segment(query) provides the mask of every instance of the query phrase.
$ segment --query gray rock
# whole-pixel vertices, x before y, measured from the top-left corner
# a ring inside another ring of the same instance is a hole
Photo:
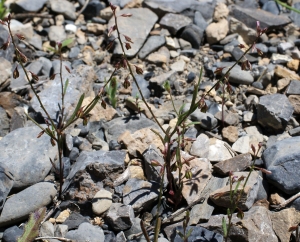
[[[135,44],[131,44],[131,49],[126,51],[126,55],[129,57],[135,56],[143,45],[146,40],[148,35],[156,22],[158,18],[157,15],[150,10],[146,8],[134,8],[129,10],[132,15],[130,18],[124,18],[118,22],[118,25],[120,32],[125,34],[131,38],[134,43]],[[118,42],[117,42],[116,46],[114,50],[114,54],[118,55],[122,54],[122,50]],[[108,24],[108,29],[115,24],[113,17]],[[129,13],[127,9],[118,11],[118,16],[125,13]],[[112,35],[115,36],[115,32],[113,32]],[[126,40],[122,37],[124,42]]]
[[[2,137],[8,134],[10,130],[10,120],[7,114],[5,109],[3,109],[0,105],[0,137]]]
[[[113,203],[108,212],[106,216],[106,220],[108,224],[109,223],[113,230],[117,232],[129,229],[133,225],[134,221],[134,212],[132,206],[119,203]]]
[[[237,6],[235,6],[232,11],[232,16],[242,22],[249,27],[253,29],[256,29],[256,21],[260,21],[260,27],[263,28],[278,27],[282,27],[290,23],[291,21],[287,16],[281,15],[275,15],[269,12],[259,9],[255,9],[255,11],[253,11],[253,9],[242,8]]]
[[[14,53],[15,52],[14,47],[13,45],[8,45],[10,46],[6,49],[8,50],[0,50],[0,57],[2,57],[9,61],[10,62],[12,62]],[[0,25],[0,46],[2,46],[5,42],[6,44],[9,34],[6,28],[2,25]]]
[[[6,202],[2,211],[0,218],[0,226],[7,226],[13,224],[15,224],[28,218],[29,214],[34,211],[38,209],[51,203],[55,196],[57,192],[54,184],[46,182],[42,182],[31,186],[9,198]]]
[[[273,95],[262,96],[258,105],[257,106],[257,117],[258,123],[262,125],[264,127],[269,127],[274,129],[277,130],[283,129],[292,116],[294,109],[287,97],[283,94],[271,94]]]
[[[97,0],[91,0],[93,1],[89,1],[88,5],[87,5],[82,14],[85,16],[85,19],[92,19],[94,17],[98,17],[101,10],[105,8],[105,3]]]
[[[128,240],[130,240],[134,238],[134,235],[139,233],[142,232],[141,225],[140,226],[141,219],[136,217],[135,219],[134,217],[133,223],[130,229],[125,231],[124,232],[125,235]],[[140,238],[139,236],[139,241],[141,241],[145,240],[144,236],[143,234]]]
[[[93,213],[97,215],[101,215],[102,214],[109,209],[112,204],[112,193],[104,189],[102,189],[98,192],[97,192],[92,201],[92,205]]]
[[[299,27],[300,27],[300,17],[298,13],[293,11],[291,11],[290,14],[290,16],[294,23]],[[295,2],[293,5],[293,7],[299,10],[300,10],[300,4],[299,2]]]
[[[204,18],[203,17],[201,13],[202,12],[196,11],[194,17],[194,21],[193,21],[195,25],[197,25],[200,29],[205,30],[208,25],[208,24]]]
[[[203,128],[207,130],[210,130],[216,127],[218,123],[217,119],[211,114],[207,112],[208,113],[204,113],[202,112],[198,109],[196,109],[190,116],[190,117],[192,121],[197,121],[201,123],[199,125]],[[183,112],[187,112],[190,107],[190,104],[186,104],[183,109]]]
[[[239,115],[236,113],[234,113],[228,110],[224,110],[222,116],[222,111],[217,112],[214,116],[216,118],[220,121],[232,126],[234,126],[238,124],[239,122]],[[224,117],[224,120],[221,118]]]
[[[204,134],[200,134],[193,143],[190,150],[190,154],[201,158],[208,158],[209,154],[209,148],[210,144],[208,136]]]
[[[157,200],[159,192],[159,184],[157,184],[149,182],[135,178],[130,178],[126,183],[123,189],[123,204],[127,205],[131,205],[135,212],[139,212],[143,210],[149,209],[153,203]]]
[[[48,60],[50,59],[44,57],[40,57],[38,60],[38,62],[42,63],[42,67],[41,74],[46,76],[49,77],[50,77],[51,70],[52,68],[52,64],[51,60]]]
[[[40,226],[39,236],[49,236],[53,237],[54,235],[54,225],[49,221],[44,221],[46,222],[42,223],[41,228]]]
[[[238,204],[238,207],[243,210],[247,210],[251,208],[257,196],[258,191],[259,187],[259,176],[258,172],[254,171],[253,171],[249,177],[249,178],[241,195],[241,198]],[[230,185],[225,186],[225,187],[215,190],[211,193],[210,194],[210,198],[216,205],[227,208],[231,206],[230,197]],[[249,173],[250,172],[235,172],[234,171],[233,176],[237,176],[237,179],[241,177],[242,176],[247,177]],[[240,193],[242,190],[245,182],[245,178],[243,181],[241,181],[240,185],[237,190],[237,193]],[[237,180],[233,183],[233,187],[235,188],[237,184]],[[219,194],[223,194],[220,197]]]
[[[66,92],[65,99],[65,111],[71,115],[76,106],[79,99],[82,94],[87,94],[91,92],[91,83],[94,77],[94,72],[92,67],[80,65],[74,70],[71,73],[63,74],[63,81],[69,78],[69,84]],[[48,112],[51,118],[55,120],[57,119],[57,113],[59,110],[59,104],[61,107],[61,87],[59,75],[57,75],[53,81],[45,83],[43,86],[43,90],[39,93],[40,98]],[[36,97],[34,96],[31,101],[31,105],[36,112],[41,112],[44,116],[44,114]],[[67,71],[63,68],[63,73]],[[54,73],[59,73],[59,71],[57,72],[54,71]]]
[[[54,234],[57,237],[63,237],[63,239],[66,235],[68,231],[68,226],[66,225],[60,224],[56,224]]]
[[[89,223],[89,219],[80,214],[81,213],[76,212],[72,212],[68,218],[63,222],[63,226],[64,225],[68,226],[68,229],[71,230],[79,228],[80,225],[84,223]]]
[[[104,232],[103,231],[101,227],[92,225],[93,224],[87,223],[85,222],[80,225],[77,230],[74,230],[70,231],[66,234],[66,238],[75,240],[76,241],[80,241],[99,242],[104,242],[105,240]]]
[[[0,86],[1,86],[6,82],[9,77],[11,77],[11,75],[12,71],[11,73],[12,67],[11,62],[7,60],[3,57],[0,57],[1,66],[0,67],[0,74],[1,72],[0,81]]]
[[[292,80],[289,85],[286,92],[287,95],[299,95],[300,93],[300,81],[298,80]]]
[[[204,32],[205,29],[202,29],[196,25],[192,24],[187,26],[186,26],[183,31],[180,37],[185,40],[189,42],[192,46],[195,49],[199,49]]]
[[[208,229],[201,227],[191,226],[187,226],[186,231],[188,231],[191,229],[193,230],[188,238],[188,241],[206,241],[223,242],[223,237],[220,233],[216,233],[208,230]],[[181,232],[182,234],[184,233],[183,228],[182,226],[177,226],[179,227],[174,228],[173,232],[171,236],[171,242],[182,242],[182,238],[179,235],[177,231]]]
[[[92,165],[97,171],[99,176],[107,177],[113,180],[119,175],[116,171],[123,170],[124,166],[124,162],[126,151],[104,151],[98,150],[100,151],[87,151],[81,152],[79,157],[77,159],[64,183],[63,188],[63,192],[65,192],[75,178],[77,173],[79,173],[85,170],[87,166],[91,167]],[[109,177],[106,176],[109,175]]]
[[[209,198],[209,196],[210,192],[216,190],[225,186],[228,181],[228,177],[222,178],[212,176],[205,188],[201,193],[200,196],[203,197],[203,201],[202,201],[194,206],[191,210],[190,215],[190,219],[188,225],[195,225],[199,223],[200,222],[204,222],[208,221],[212,214],[215,208],[215,207],[211,202]]]
[[[49,1],[47,0],[18,0],[14,2],[10,5],[11,12],[12,11],[16,13],[21,12],[37,12],[42,9],[42,7]]]
[[[13,188],[14,181],[14,177],[13,175],[5,164],[1,163],[3,164],[0,164],[0,182],[0,210],[2,209],[6,200],[7,196],[11,190],[12,186]]]
[[[292,50],[294,47],[295,46],[294,43],[288,42],[280,42],[277,47],[279,53],[283,54],[288,50]]]
[[[262,157],[265,165],[266,169],[272,172],[272,174],[266,174],[269,181],[281,190],[288,194],[292,195],[298,192],[300,192],[299,177],[298,171],[300,167],[299,153],[299,149],[297,148],[300,144],[300,137],[292,137],[277,142],[273,145],[265,150]]]
[[[150,127],[148,128],[153,128],[159,130],[159,128],[157,124],[153,121],[149,119],[139,115],[135,116],[132,116],[124,118],[125,117],[116,118],[105,124],[105,135],[108,143],[112,140],[117,140],[120,135],[126,130],[128,130],[132,133],[143,128]]]
[[[250,71],[245,71],[240,68],[242,67],[236,66],[231,70],[229,78],[229,82],[238,84],[242,84],[249,85],[254,82],[254,78],[251,74]],[[225,74],[228,69],[227,67],[222,70],[222,74]]]
[[[149,86],[149,82],[142,77],[144,76],[139,75],[135,75],[135,77],[137,81],[142,93],[147,100],[149,98],[151,93],[150,94]],[[132,87],[131,96],[136,97],[137,95],[140,96],[140,94],[134,81],[132,84]]]
[[[75,20],[76,18],[76,12],[74,4],[68,1],[64,0],[50,0],[50,7],[52,11],[58,14],[63,14],[66,19]]]
[[[273,229],[271,218],[271,212],[266,208],[262,206],[253,206],[249,211],[244,213],[244,217],[241,221],[234,213],[232,220],[233,225],[229,234],[230,241],[237,241],[237,238],[239,239],[238,241],[245,241],[252,242],[259,241],[278,242],[278,239]],[[222,233],[222,220],[224,217],[223,213],[220,215],[216,215],[212,216],[207,223],[200,225],[214,232]],[[227,224],[229,222],[225,216]]]
[[[146,41],[144,45],[139,52],[138,56],[139,56],[140,59],[144,59],[145,58],[151,53],[157,50],[162,46],[164,45],[166,41],[164,36],[150,36]]]
[[[12,173],[15,177],[14,188],[23,188],[36,183],[43,180],[46,176],[50,170],[52,166],[50,162],[49,163],[49,158],[53,160],[56,156],[57,148],[52,146],[49,140],[49,137],[45,134],[38,139],[37,136],[41,130],[35,126],[30,127],[20,128],[13,131],[4,137],[0,142],[0,164],[4,164],[9,167],[13,167]],[[20,137],[24,137],[21,140]]]
[[[278,8],[279,3],[278,5],[275,1],[269,1],[267,2],[263,5],[262,10],[269,12],[275,15],[279,15],[280,11],[279,6]]]
[[[19,237],[21,237],[23,233],[23,229],[22,229],[17,226],[13,226],[13,227],[8,228],[4,231],[2,239],[3,242],[15,242],[17,241]]]
[[[48,34],[49,40],[57,42],[61,42],[67,38],[67,36],[65,30],[63,26],[56,26],[54,25],[50,27],[49,30]]]
[[[181,29],[192,23],[192,20],[189,18],[183,15],[179,14],[167,13],[160,21],[160,25],[165,28],[169,30],[172,35],[176,35],[177,32]]]

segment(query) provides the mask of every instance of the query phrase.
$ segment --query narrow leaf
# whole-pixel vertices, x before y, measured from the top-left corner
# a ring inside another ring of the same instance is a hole
[[[223,233],[224,237],[227,237],[227,226],[225,217],[223,217],[222,220],[222,225]]]
[[[69,84],[69,79],[67,79],[64,86],[63,95],[65,95],[67,90],[67,88]]]
[[[69,119],[68,120],[66,126],[67,126],[73,121],[76,116],[77,112],[78,112],[82,105],[82,103],[84,99],[84,94],[82,94],[73,113]]]

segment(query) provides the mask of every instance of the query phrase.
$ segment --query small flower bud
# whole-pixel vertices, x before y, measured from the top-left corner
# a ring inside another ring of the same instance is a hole
[[[27,39],[23,36],[25,35],[20,34],[16,34],[17,38],[20,40],[24,40]]]
[[[126,90],[130,85],[129,77],[127,76],[124,81],[123,84],[123,86]]]
[[[151,165],[154,167],[163,166],[156,160],[151,160]]]
[[[106,109],[106,105],[107,106],[105,101],[103,99],[101,102],[101,107],[105,109]]]
[[[245,48],[245,45],[241,44],[240,44],[237,46],[241,49]]]
[[[54,146],[56,145],[55,141],[52,137],[50,140],[51,145]]]
[[[116,25],[112,25],[114,26],[111,26],[108,33],[108,38],[112,33],[112,32],[116,30]]]
[[[185,174],[185,178],[188,179],[192,179],[193,175],[191,171],[189,170],[187,170]]]
[[[222,74],[222,70],[226,67],[218,67],[215,71],[214,73],[217,75],[221,75]]]
[[[263,54],[262,50],[258,48],[256,48],[258,55],[262,56]]]
[[[130,37],[129,37],[125,35],[123,35],[126,41],[131,42],[129,43],[133,43]]]
[[[44,133],[44,131],[41,131],[37,136],[37,138],[40,138]]]
[[[125,48],[128,50],[132,48],[131,47],[130,43],[126,42],[125,44]]]
[[[109,43],[106,48],[106,50],[110,50],[113,46],[114,45],[114,41],[113,41],[109,42]]]
[[[0,48],[1,49],[5,50],[9,47],[10,43],[10,38],[8,38],[8,39]]]
[[[251,148],[254,154],[256,153],[256,150],[254,145],[252,144],[251,143]]]
[[[251,62],[250,64],[249,60],[247,60],[241,63],[241,69],[244,70],[251,70],[252,69]]]
[[[119,16],[126,17],[131,17],[133,15],[130,13],[126,14],[123,14]]]
[[[65,69],[69,72],[67,73],[71,73],[70,69],[68,68],[70,67],[65,66]]]
[[[57,74],[53,74],[50,76],[50,80],[54,80],[56,75]]]
[[[140,75],[143,75],[143,69],[135,65],[136,73]]]
[[[33,72],[29,71],[29,72],[31,75],[33,80],[38,81],[39,81],[39,77],[35,74]]]
[[[19,77],[19,73],[17,65],[13,72],[13,78],[15,79]]]
[[[21,51],[17,49],[18,50],[16,50],[21,62],[24,63],[28,62],[27,61],[27,58]]]
[[[169,193],[171,196],[174,196],[175,194],[173,190],[170,190]]]
[[[171,82],[167,81],[163,84],[164,89],[170,94],[171,92],[171,88],[170,83]]]
[[[114,5],[110,3],[111,4],[109,4],[112,11],[115,12],[115,11],[117,7]]]

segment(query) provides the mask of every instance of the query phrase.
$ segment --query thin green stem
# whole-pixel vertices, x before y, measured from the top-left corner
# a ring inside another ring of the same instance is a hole
[[[297,9],[288,5],[288,4],[282,2],[278,0],[275,0],[275,2],[288,9],[300,14],[300,10]]]

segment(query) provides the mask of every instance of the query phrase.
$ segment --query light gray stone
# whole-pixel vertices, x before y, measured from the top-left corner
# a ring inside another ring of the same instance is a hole
[[[105,236],[103,231],[101,227],[92,225],[92,224],[84,222],[77,228],[79,229],[69,231],[66,235],[66,238],[75,240],[76,241],[80,241],[99,242],[104,242],[105,240]]]

